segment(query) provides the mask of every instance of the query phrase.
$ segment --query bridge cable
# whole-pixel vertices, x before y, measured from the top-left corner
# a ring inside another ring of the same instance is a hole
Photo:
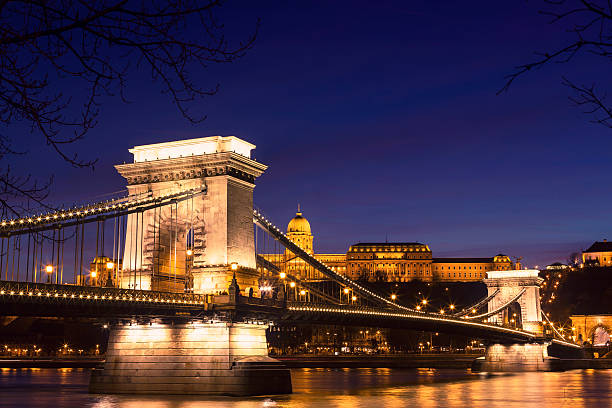
[[[501,306],[493,310],[479,315],[473,316],[466,316],[463,318],[467,319],[470,319],[485,318],[493,315],[506,308],[516,301],[525,293],[526,289],[527,288],[523,288],[515,297]]]
[[[497,295],[500,291],[500,289],[497,289],[494,293],[487,297],[479,301],[475,304],[471,306],[467,307],[466,307],[459,312],[454,314],[451,314],[451,316],[456,317],[461,317],[468,314],[474,309],[478,309],[486,303],[487,303]]]
[[[337,299],[319,290],[313,286],[301,280],[295,276],[287,272],[285,272],[287,278],[300,284],[300,285],[316,295],[328,301],[338,305],[342,303]],[[257,261],[261,266],[273,271],[280,272],[281,270],[278,266],[271,262],[267,260],[261,255],[257,254]],[[284,270],[287,271],[287,269]]]
[[[317,259],[306,252],[266,219],[257,210],[253,211],[254,222],[269,233],[281,244],[321,273],[335,281],[349,287],[363,296],[378,303],[381,303],[396,308],[416,313],[420,313],[418,311],[401,305],[391,301],[380,295],[362,286],[356,282],[344,276],[337,273]]]
[[[29,266],[30,248],[30,235],[32,235],[28,233],[27,256],[26,254],[26,277],[25,281],[27,282],[29,279]]]
[[[542,316],[543,316],[550,326],[555,334],[565,341],[566,340],[564,336],[557,331],[553,324],[549,319],[547,315],[542,311],[541,312]]]

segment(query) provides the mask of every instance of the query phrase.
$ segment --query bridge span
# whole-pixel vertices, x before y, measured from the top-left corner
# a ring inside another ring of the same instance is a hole
[[[346,305],[334,305],[322,303],[289,302],[285,300],[248,297],[238,294],[233,303],[228,295],[207,295],[150,291],[86,286],[42,284],[0,281],[0,303],[4,316],[39,316],[92,318],[101,322],[116,321],[144,321],[173,318],[190,322],[202,320],[224,320],[231,319],[243,322],[257,320],[264,323],[288,323],[345,325],[411,329],[462,335],[493,341],[513,343],[543,340],[541,336],[532,333],[477,321],[430,313],[409,312],[388,308]]]
[[[550,343],[573,350],[579,347],[560,338],[544,338],[537,271],[489,271],[485,283],[489,292],[487,297],[453,314],[424,312],[408,306],[338,272],[310,254],[253,207],[254,180],[268,168],[250,157],[254,145],[234,137],[213,137],[133,147],[134,162],[115,166],[128,183],[128,196],[39,214],[0,221],[0,302],[4,315],[85,317],[112,322],[106,366],[92,375],[91,391],[126,393],[196,393],[237,395],[291,392],[289,372],[277,361],[268,357],[265,330],[270,322],[372,326],[443,332],[485,339],[490,346],[484,366],[485,370],[550,369],[547,347]],[[523,328],[504,327],[504,314],[514,304],[519,306]],[[298,259],[310,275],[285,268],[287,264]],[[278,254],[279,263],[259,256],[259,252],[270,253],[271,249]]]

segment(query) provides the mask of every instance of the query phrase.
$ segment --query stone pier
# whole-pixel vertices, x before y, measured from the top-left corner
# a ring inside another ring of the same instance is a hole
[[[548,343],[528,343],[526,344],[514,344],[510,345],[500,344],[493,344],[488,346],[484,357],[476,359],[472,367],[473,371],[488,372],[515,372],[538,371],[555,371],[559,369],[559,359],[548,356]]]
[[[559,369],[559,359],[548,356],[548,350],[549,342],[543,340],[542,313],[540,304],[539,287],[543,280],[538,275],[538,270],[511,270],[507,271],[489,271],[485,280],[489,295],[496,294],[488,304],[488,311],[493,314],[488,318],[489,322],[502,326],[512,323],[519,323],[522,330],[530,332],[542,340],[538,342],[523,344],[491,344],[487,347],[485,356],[474,361],[472,369],[476,371],[493,372],[553,371]],[[503,307],[514,301],[519,310],[519,315],[514,319],[508,308]]]
[[[278,394],[291,392],[291,380],[289,370],[268,355],[264,324],[246,324],[233,313],[241,295],[259,297],[258,273],[256,269],[253,223],[253,192],[255,180],[267,167],[250,158],[255,146],[233,136],[215,136],[203,138],[139,146],[129,150],[134,156],[133,163],[117,165],[116,169],[127,180],[129,196],[136,200],[143,196],[161,197],[189,190],[200,191],[198,195],[186,200],[128,215],[124,236],[118,244],[124,248],[121,268],[118,275],[119,286],[123,288],[169,292],[191,291],[197,294],[227,296],[232,304],[221,322],[150,321],[144,324],[128,323],[114,325],[111,330],[104,369],[93,371],[89,391],[96,393],[242,395]]]
[[[97,393],[154,394],[194,394],[239,396],[250,395],[283,394],[292,392],[290,372],[278,361],[268,357],[268,353],[265,332],[267,326],[262,324],[220,323],[184,323],[116,324],[111,329],[104,368],[93,370],[90,385],[90,392]]]

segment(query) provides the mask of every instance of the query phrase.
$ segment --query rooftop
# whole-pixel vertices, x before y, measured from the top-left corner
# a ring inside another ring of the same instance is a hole
[[[497,271],[492,271],[486,272],[487,279],[497,279],[520,278],[537,278],[540,270],[531,269],[526,270],[519,270]]]
[[[256,146],[234,136],[212,136],[207,137],[152,144],[136,146],[128,151],[134,155],[134,163],[140,162],[192,156],[196,156],[221,152],[234,152],[250,159],[250,151]]]
[[[357,243],[350,246],[349,251],[356,251],[363,252],[364,249],[369,252],[381,251],[388,252],[394,252],[413,251],[413,250],[425,252],[430,250],[428,246],[424,244],[417,242],[386,242],[382,243]]]
[[[582,252],[590,253],[595,252],[612,252],[612,242],[607,242],[609,241],[605,240],[601,242],[597,241],[590,246],[587,250]]]
[[[424,246],[424,244],[417,242],[398,242],[368,243],[363,243],[358,243],[352,245],[354,246]]]
[[[489,263],[493,262],[493,257],[481,257],[459,258],[436,258],[432,258],[434,263]]]

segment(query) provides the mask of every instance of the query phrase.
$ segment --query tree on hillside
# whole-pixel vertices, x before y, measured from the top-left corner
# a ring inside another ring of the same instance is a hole
[[[572,252],[568,257],[567,262],[569,267],[574,267],[580,264],[580,262],[581,258],[579,253],[577,252]]]
[[[608,0],[544,0],[548,7],[539,13],[549,17],[549,24],[555,24],[560,27],[565,24],[569,25],[568,31],[570,36],[564,45],[558,48],[537,52],[534,60],[517,66],[512,73],[506,76],[506,82],[498,94],[508,90],[515,80],[534,70],[548,65],[552,63],[564,63],[588,53],[602,58],[602,63],[612,63],[612,3]],[[585,113],[590,114],[594,123],[600,124],[612,129],[612,102],[606,98],[606,93],[597,87],[595,83],[588,81],[562,77],[562,84],[566,86],[571,90],[572,94],[569,98],[572,103],[583,109]]]
[[[0,0],[0,136],[0,160],[27,152],[18,142],[31,146],[43,142],[70,165],[81,168],[93,168],[96,158],[83,158],[69,151],[69,145],[79,141],[96,125],[102,97],[115,95],[124,101],[131,70],[146,73],[172,101],[180,113],[190,122],[195,123],[205,120],[205,114],[189,109],[193,103],[216,93],[220,86],[213,82],[205,85],[194,77],[211,64],[229,63],[243,56],[252,46],[257,33],[257,23],[249,37],[232,44],[226,38],[226,31],[216,17],[222,5],[222,0],[152,0],[148,1],[126,0]],[[37,183],[31,177],[13,173],[8,165],[4,164],[0,177],[0,216],[17,215],[30,205],[44,206],[50,182]],[[25,139],[19,133],[25,124],[32,136]],[[72,86],[57,89],[69,79]]]

